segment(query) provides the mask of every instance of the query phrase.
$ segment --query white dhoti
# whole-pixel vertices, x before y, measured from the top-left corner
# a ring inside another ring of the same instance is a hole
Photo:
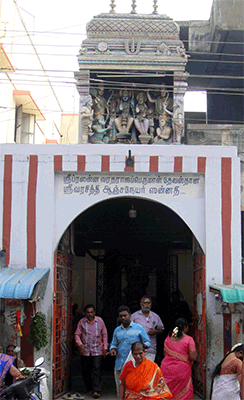
[[[239,400],[241,399],[240,394],[240,384],[238,378],[236,374],[227,374],[223,375],[215,376],[213,384],[212,400],[223,400],[228,399],[235,400]]]

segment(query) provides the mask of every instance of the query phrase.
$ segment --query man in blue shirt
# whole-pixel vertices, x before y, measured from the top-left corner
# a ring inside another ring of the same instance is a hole
[[[150,340],[143,326],[132,321],[131,320],[131,315],[129,307],[125,306],[120,306],[118,310],[119,317],[121,325],[117,327],[114,331],[112,341],[110,347],[110,356],[116,356],[114,375],[115,376],[116,390],[119,398],[119,386],[120,384],[119,377],[121,373],[127,357],[131,349],[131,344],[137,341],[141,341],[147,348],[150,347]]]

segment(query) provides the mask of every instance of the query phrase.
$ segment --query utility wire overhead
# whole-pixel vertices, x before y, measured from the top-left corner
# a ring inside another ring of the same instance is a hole
[[[42,31],[28,31],[28,32],[30,36],[32,35],[36,36],[37,35],[50,34],[54,35],[55,34],[77,36],[86,36],[87,38],[87,33],[73,32],[58,32],[55,30],[44,30]],[[240,45],[244,44],[244,41],[227,41],[229,42],[224,41],[206,40],[204,42],[209,45],[210,44],[225,44]],[[26,31],[24,30],[20,30],[16,29],[16,30],[7,29],[7,33],[6,37],[8,37],[8,32],[24,33]],[[191,41],[192,40],[186,39],[179,39],[184,43],[190,43]],[[83,26],[87,24],[82,24],[80,25],[74,25],[77,26]],[[202,44],[201,40],[197,41]],[[61,29],[63,28],[58,28]]]
[[[60,103],[55,92],[52,87],[52,85],[47,74],[40,58],[39,54],[38,54],[34,44],[29,34],[24,21],[20,12],[16,0],[13,0],[14,3],[18,14],[22,24],[30,41],[32,44],[33,49],[35,53],[44,72],[47,78],[48,83],[49,83],[52,90],[55,98],[59,106],[61,111],[63,111]]]

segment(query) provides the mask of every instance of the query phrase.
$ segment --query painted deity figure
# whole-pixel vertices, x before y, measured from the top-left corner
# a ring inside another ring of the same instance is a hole
[[[161,87],[160,95],[158,98],[154,99],[153,100],[148,90],[147,94],[149,102],[154,103],[155,103],[155,109],[156,115],[157,117],[164,112],[164,108],[165,106],[167,107],[169,100],[169,94],[166,89],[164,84],[162,84]]]
[[[169,119],[166,113],[164,113],[159,116],[159,126],[156,130],[156,136],[154,140],[154,143],[163,143],[164,141],[169,139],[172,131],[172,129],[169,125],[168,119],[169,121]]]
[[[148,108],[146,104],[147,96],[145,92],[140,92],[137,96],[137,102],[135,111],[136,115],[135,120],[134,122],[137,129],[141,135],[147,135],[148,133],[149,124],[148,113]]]
[[[168,109],[169,101],[169,93],[167,92],[164,83],[163,85],[162,83],[161,88],[160,96],[153,100],[148,90],[147,94],[148,98],[148,99],[151,103],[155,103],[155,108],[156,118],[157,118],[159,122],[159,126],[156,130],[156,134],[157,134],[154,141],[156,143],[163,143],[164,141],[169,139],[172,131],[171,124],[171,120],[172,114],[170,110]]]
[[[151,138],[150,143],[153,143],[154,141],[154,136],[155,124],[154,120],[155,114],[154,105],[153,103],[149,103],[148,113],[149,125],[149,133]]]
[[[104,87],[101,83],[98,88],[91,91],[91,92],[93,99],[93,103],[94,115],[97,120],[98,116],[103,116],[105,120],[105,115],[108,114],[108,107],[106,99],[104,97]]]
[[[108,127],[112,128],[111,129],[110,134],[110,143],[115,143],[117,140],[116,135],[117,129],[116,131],[115,120],[116,116],[117,100],[118,96],[112,91],[112,93],[108,100],[109,118]]]
[[[132,100],[131,99],[131,91],[127,90],[128,89],[124,89],[119,92],[120,98],[118,105],[117,111],[119,112],[119,116],[115,118],[114,122],[119,134],[123,134],[127,136],[128,136],[130,130],[133,123],[134,119],[130,113],[131,113],[133,105],[134,105]]]
[[[103,116],[99,116],[98,114],[97,118],[98,117],[94,122],[92,126],[92,131],[93,133],[91,137],[90,135],[90,143],[97,144],[109,143],[109,137],[107,134],[107,133],[111,128],[109,127],[105,128],[105,125],[106,123]]]
[[[183,113],[181,109],[180,105],[177,101],[174,107],[173,118],[173,123],[172,121],[173,127],[173,142],[177,144],[180,144],[184,129],[184,122]]]
[[[80,112],[80,118],[81,136],[83,144],[88,142],[88,137],[92,135],[92,131],[93,113],[92,104],[93,106],[92,96],[88,95],[81,105]]]

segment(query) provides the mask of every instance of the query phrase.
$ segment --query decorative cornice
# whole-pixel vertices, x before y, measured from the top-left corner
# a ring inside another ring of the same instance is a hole
[[[101,40],[108,38],[129,38],[134,37],[147,38],[152,40],[157,39],[179,39],[179,27],[177,23],[168,17],[153,15],[144,15],[130,14],[130,19],[127,14],[116,14],[105,14],[93,18],[87,25],[87,38],[101,38]]]

